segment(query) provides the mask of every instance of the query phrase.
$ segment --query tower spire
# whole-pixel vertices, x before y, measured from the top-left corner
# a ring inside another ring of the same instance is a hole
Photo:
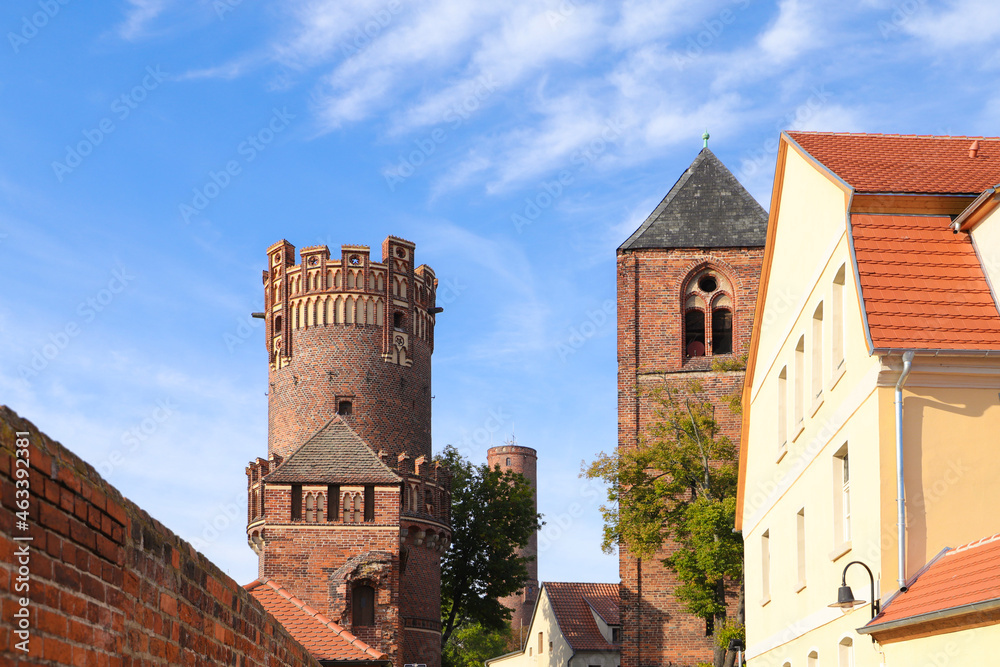
[[[707,129],[706,127],[706,129],[702,136],[703,142],[703,147],[706,148],[708,147],[708,141],[710,137],[710,135]]]

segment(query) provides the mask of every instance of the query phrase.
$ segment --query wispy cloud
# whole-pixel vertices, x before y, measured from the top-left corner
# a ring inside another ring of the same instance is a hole
[[[131,42],[145,35],[148,29],[148,25],[156,19],[167,7],[169,0],[128,0],[129,5],[126,11],[125,20],[119,25],[118,30],[121,37]]]
[[[908,33],[928,42],[937,49],[945,50],[966,49],[994,41],[1000,34],[1000,16],[996,11],[996,4],[990,0],[951,0],[946,7],[938,11],[928,8],[923,11],[916,11],[912,17],[902,22],[902,28]]]

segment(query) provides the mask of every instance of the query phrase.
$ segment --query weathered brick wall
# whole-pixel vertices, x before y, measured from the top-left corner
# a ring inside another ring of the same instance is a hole
[[[391,462],[404,450],[414,459],[421,455],[431,458],[431,349],[425,341],[411,337],[410,346],[413,363],[409,368],[381,360],[382,328],[374,325],[326,325],[295,332],[293,355],[288,365],[280,369],[270,369],[269,408],[269,452],[286,457],[330,420],[337,413],[337,397],[353,396],[353,414],[345,419],[375,451],[382,449],[389,453]]]
[[[655,418],[655,406],[644,392],[660,386],[683,387],[689,380],[697,380],[716,406],[716,415],[723,433],[739,443],[740,422],[730,410],[725,399],[743,385],[742,371],[711,371],[713,360],[728,360],[742,355],[748,348],[764,248],[737,249],[648,249],[619,253],[617,260],[618,280],[619,448],[634,447]],[[686,613],[671,593],[678,583],[675,574],[660,562],[676,548],[669,544],[658,554],[640,562],[624,548],[620,550],[621,602],[623,628],[622,667],[646,667],[652,665],[687,666],[712,659],[712,638],[706,636],[705,622]],[[689,278],[706,265],[715,268],[732,282],[733,318],[733,355],[685,357],[682,289]],[[735,613],[735,593],[730,613]]]
[[[4,660],[41,665],[202,665],[209,664],[278,666],[319,665],[253,597],[192,547],[124,497],[98,475],[94,469],[3,405],[0,409],[0,609],[0,646]],[[27,530],[22,529],[17,514],[18,439],[27,440],[28,474]],[[18,650],[21,597],[27,604],[28,654]]]
[[[400,613],[403,618],[403,647],[400,664],[415,664],[440,665],[441,635],[441,618],[440,551],[409,544],[405,571],[402,575],[400,591]]]

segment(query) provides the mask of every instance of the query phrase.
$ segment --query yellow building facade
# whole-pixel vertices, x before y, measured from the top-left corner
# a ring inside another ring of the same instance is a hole
[[[744,392],[744,420],[737,522],[745,543],[747,658],[750,666],[800,667],[938,664],[919,656],[943,654],[950,664],[970,664],[998,627],[986,622],[977,629],[952,628],[917,639],[906,636],[904,618],[880,641],[879,621],[858,633],[872,618],[870,605],[833,609],[847,564],[859,560],[873,572],[875,599],[891,610],[924,567],[944,550],[1000,533],[1000,314],[991,285],[1000,286],[1000,226],[990,211],[964,223],[993,200],[986,184],[1000,182],[1000,140],[981,140],[983,161],[969,149],[972,139],[783,132],[780,143],[762,276]],[[856,598],[871,599],[869,575],[858,564],[845,572]],[[901,456],[897,457],[897,385],[902,378]],[[899,479],[905,490],[900,531]],[[939,176],[953,168],[966,169],[962,175]]]

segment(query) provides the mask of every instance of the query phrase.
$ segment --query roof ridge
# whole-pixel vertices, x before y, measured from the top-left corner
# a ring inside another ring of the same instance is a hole
[[[982,538],[955,548],[945,555],[952,555],[995,542],[1000,540],[1000,532],[991,536]]]
[[[832,136],[843,136],[858,137],[865,136],[889,138],[908,138],[931,139],[947,139],[964,140],[973,139],[1000,140],[1000,137],[994,136],[956,135],[911,134],[887,133],[846,132],[829,131],[788,130],[788,135],[809,135]]]

